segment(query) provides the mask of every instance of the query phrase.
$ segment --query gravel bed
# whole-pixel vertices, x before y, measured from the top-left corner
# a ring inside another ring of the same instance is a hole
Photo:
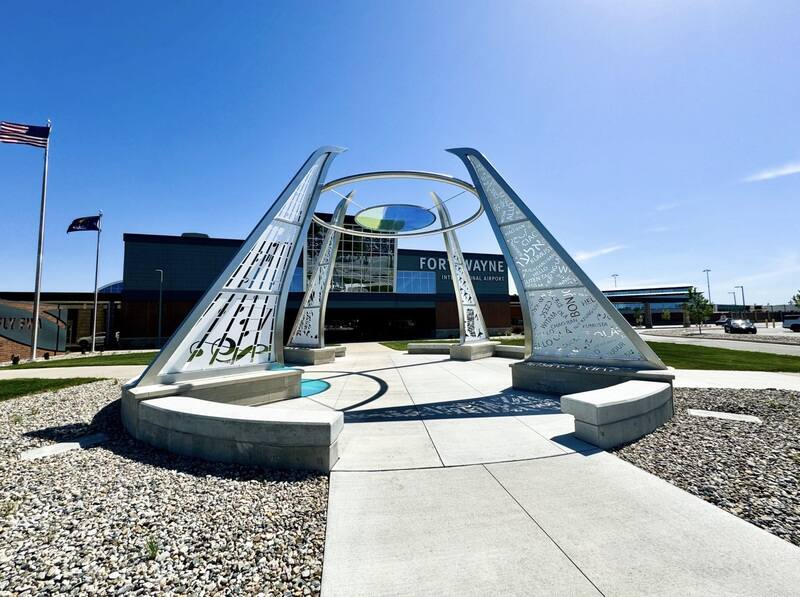
[[[800,393],[782,390],[676,389],[674,394],[676,416],[667,424],[640,440],[616,451],[618,456],[796,545],[800,545]],[[685,412],[689,408],[759,416],[763,424],[690,416]]]
[[[698,332],[696,326],[692,328],[672,329],[659,330],[655,329],[639,330],[643,336],[679,337],[703,339],[721,339],[734,341],[789,345],[800,345],[800,334],[788,331],[785,334],[777,335],[758,333],[754,335],[748,334],[726,334],[717,327],[704,329],[702,333]]]
[[[252,467],[213,464],[172,455],[152,449],[129,438],[119,425],[119,384],[110,380],[0,403],[0,595],[69,594],[238,594],[303,595],[320,593],[328,489],[327,476],[293,472],[274,472]],[[98,432],[105,432],[111,440],[100,446],[33,461],[19,461],[21,451]]]

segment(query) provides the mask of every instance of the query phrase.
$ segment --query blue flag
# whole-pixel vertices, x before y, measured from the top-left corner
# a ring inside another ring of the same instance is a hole
[[[101,223],[100,221],[102,216],[98,215],[96,216],[83,217],[75,219],[69,226],[67,230],[67,233],[79,231],[101,231]]]

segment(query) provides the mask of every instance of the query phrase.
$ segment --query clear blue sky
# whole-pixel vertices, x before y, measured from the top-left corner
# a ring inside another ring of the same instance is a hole
[[[622,285],[688,282],[705,289],[704,267],[712,268],[712,298],[721,303],[736,284],[744,284],[748,301],[784,303],[800,285],[800,33],[800,2],[410,2],[201,3],[194,2],[33,2],[5,6],[1,54],[0,119],[39,124],[54,120],[44,274],[44,290],[91,290],[93,277],[94,235],[64,233],[72,218],[105,211],[101,283],[122,278],[123,232],[176,234],[196,230],[223,237],[244,237],[314,147],[331,143],[351,148],[334,162],[331,177],[370,169],[417,168],[467,176],[458,160],[442,150],[465,145],[480,148],[601,287],[610,287],[616,272]],[[0,144],[1,290],[32,290],[42,150]],[[485,225],[462,231],[464,250],[497,252],[496,244]]]

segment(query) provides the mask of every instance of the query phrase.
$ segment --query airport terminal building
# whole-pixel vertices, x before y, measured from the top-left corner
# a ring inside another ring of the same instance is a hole
[[[396,239],[379,239],[342,235],[337,254],[326,318],[326,340],[330,342],[457,336],[459,323],[455,297],[446,252],[398,248]],[[124,259],[119,329],[122,346],[153,346],[158,340],[159,298],[161,293],[162,340],[171,334],[241,246],[242,240],[214,238],[195,233],[185,233],[179,236],[124,234]],[[465,258],[490,334],[508,334],[512,329],[507,268],[502,255],[465,253]],[[307,283],[316,264],[325,229],[312,222],[302,256],[293,273],[284,329],[289,334]],[[344,227],[359,228],[349,216]]]
[[[333,343],[346,341],[457,337],[459,324],[456,302],[446,252],[398,248],[396,239],[341,235],[326,315],[326,341]],[[123,235],[124,249],[123,279],[100,289],[97,325],[100,349],[157,347],[171,335],[238,250],[243,240],[212,238],[205,234],[159,235],[128,233]],[[487,326],[492,335],[523,332],[521,308],[516,296],[509,296],[509,280],[505,260],[501,254],[464,254]],[[40,325],[40,354],[85,348],[90,337],[93,294],[89,292],[44,292]],[[603,292],[631,324],[648,326],[685,324],[683,309],[691,284],[674,285],[611,289]],[[30,344],[32,292],[0,292],[0,361],[8,361],[14,354],[27,356]],[[326,230],[312,221],[300,260],[293,271],[284,329],[285,334],[290,332],[305,289],[314,268]],[[746,308],[751,318],[762,321],[767,315],[759,305]],[[717,313],[746,312],[742,307],[717,306]],[[345,227],[359,229],[352,217],[346,218]]]

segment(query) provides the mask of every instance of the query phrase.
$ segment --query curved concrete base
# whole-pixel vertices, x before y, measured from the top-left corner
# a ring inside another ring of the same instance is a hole
[[[258,405],[299,396],[301,372],[290,368],[185,382],[180,384],[124,387],[121,400],[121,414],[124,427],[133,437],[150,445],[176,453],[211,461],[284,468],[308,469],[328,472],[338,460],[338,438],[343,426],[343,414],[332,410],[308,410],[253,407]]]
[[[333,411],[319,411],[260,409],[237,405],[216,403],[184,396],[174,396],[139,402],[136,409],[127,411],[135,416],[125,419],[125,426],[134,437],[150,445],[183,455],[211,461],[266,466],[276,468],[307,469],[328,472],[338,459],[338,437],[343,426],[343,414]]]
[[[661,381],[672,384],[674,373],[669,370],[641,370],[618,366],[601,366],[573,364],[569,363],[524,361],[511,364],[512,378],[512,386],[516,389],[557,394],[561,395],[598,389],[618,384],[630,380],[642,380]]]

